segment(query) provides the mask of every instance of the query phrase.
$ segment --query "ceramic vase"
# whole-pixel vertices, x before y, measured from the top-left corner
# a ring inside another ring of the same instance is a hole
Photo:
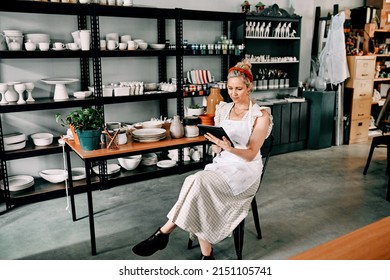
[[[212,87],[211,89],[210,87],[210,93],[208,97],[207,98],[207,111],[206,113],[211,115],[215,115],[215,111],[216,107],[217,104],[224,100],[221,94],[220,93],[220,89],[216,87]]]
[[[170,132],[171,138],[182,138],[184,135],[184,128],[180,120],[180,118],[178,115],[173,117],[173,120],[170,127]]]

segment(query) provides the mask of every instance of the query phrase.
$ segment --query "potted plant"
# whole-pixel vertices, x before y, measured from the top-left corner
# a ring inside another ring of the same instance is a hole
[[[65,127],[71,127],[74,137],[77,135],[79,139],[81,147],[85,150],[96,150],[99,146],[101,132],[104,124],[104,115],[102,109],[92,108],[84,108],[76,110],[70,112],[64,117],[60,114],[56,114],[56,122]]]
[[[194,104],[190,105],[187,109],[186,107],[186,115],[189,116],[195,116],[193,115],[197,116],[200,115],[204,113],[204,108],[198,104]]]

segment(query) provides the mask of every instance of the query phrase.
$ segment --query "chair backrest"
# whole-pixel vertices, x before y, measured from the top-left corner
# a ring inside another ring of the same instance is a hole
[[[375,125],[380,129],[385,132],[389,129],[386,127],[390,124],[389,123],[385,121],[390,119],[390,94],[388,93],[385,101],[375,122]]]
[[[272,134],[270,134],[268,138],[264,141],[262,148],[261,146],[261,151],[263,162],[263,170],[261,176],[261,180],[262,180],[272,151],[274,140],[274,138]]]

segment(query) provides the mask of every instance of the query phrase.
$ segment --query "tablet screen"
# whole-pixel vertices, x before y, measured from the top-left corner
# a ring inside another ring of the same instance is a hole
[[[205,133],[209,133],[222,140],[223,135],[224,136],[229,140],[233,147],[234,145],[234,144],[232,140],[230,139],[225,130],[221,127],[198,124],[200,135],[204,135]]]

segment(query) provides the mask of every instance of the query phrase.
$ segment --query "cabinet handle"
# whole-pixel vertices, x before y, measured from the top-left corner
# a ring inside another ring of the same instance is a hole
[[[368,76],[368,74],[363,74],[360,76]]]
[[[358,114],[358,116],[364,116],[366,114]]]

